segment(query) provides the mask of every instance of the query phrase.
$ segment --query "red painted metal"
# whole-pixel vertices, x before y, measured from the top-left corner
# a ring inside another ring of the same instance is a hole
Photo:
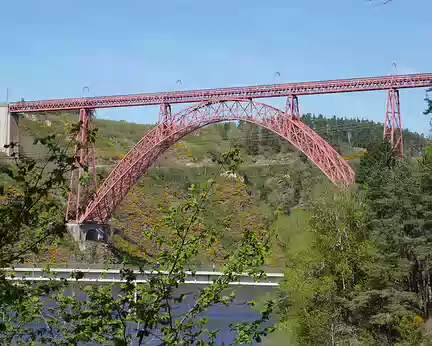
[[[386,117],[384,127],[383,138],[388,141],[393,147],[395,152],[398,152],[403,159],[404,155],[403,130],[400,108],[400,101],[399,90],[393,89],[389,89],[388,94]]]
[[[92,124],[93,110],[81,109],[79,114],[80,126],[80,130],[78,134],[78,145],[76,149],[77,160],[75,164],[77,168],[71,172],[71,190],[69,194],[67,213],[67,219],[75,221],[82,212],[83,207],[91,200],[90,194],[96,190],[96,161],[94,143],[90,143],[88,140],[88,135],[92,129]],[[84,184],[79,183],[84,180],[82,179],[89,180]]]
[[[116,208],[138,180],[163,152],[177,141],[188,134],[206,125],[223,121],[244,121],[264,127],[278,134],[283,138],[291,143],[313,161],[331,181],[337,184],[347,185],[353,183],[355,179],[355,173],[343,158],[322,138],[297,118],[288,116],[284,112],[267,105],[250,101],[237,100],[207,102],[205,101],[184,110],[170,117],[165,106],[161,106],[161,113],[166,116],[164,122],[160,124],[143,137],[115,168],[105,180],[96,193],[96,198],[88,204],[86,211],[81,214],[78,221],[84,223],[106,224]]]
[[[286,114],[291,118],[296,120],[300,120],[301,116],[301,112],[300,114],[298,99],[296,95],[291,95],[287,97],[286,108]]]
[[[285,138],[304,153],[335,183],[349,184],[354,182],[354,172],[335,150],[312,130],[301,122],[298,100],[298,95],[304,95],[384,90],[389,90],[383,137],[389,141],[397,152],[403,157],[403,133],[400,109],[399,89],[408,88],[432,87],[432,74],[414,74],[408,75],[323,81],[302,83],[276,84],[244,87],[116,96],[21,102],[9,104],[9,112],[14,113],[39,112],[69,110],[79,110],[81,123],[79,159],[81,167],[73,172],[67,213],[68,219],[83,222],[106,223],[118,205],[133,185],[162,152],[184,136],[208,124],[229,120],[237,120],[246,121],[263,126]],[[88,144],[88,133],[91,126],[91,117],[95,109],[100,108],[160,105],[159,125],[143,138],[128,154],[104,182],[93,201],[88,194],[96,185],[96,164],[93,147]],[[287,97],[286,109],[285,113],[269,106],[253,102],[254,98],[268,98],[270,97]],[[171,112],[171,103],[200,103],[174,115]],[[90,186],[84,187],[79,182],[85,172],[89,173],[91,182]]]
[[[172,115],[171,110],[171,106],[168,104],[162,104],[160,107],[158,122],[160,124],[162,124],[171,119]]]
[[[278,84],[242,87],[215,89],[170,92],[115,96],[38,101],[21,102],[9,104],[9,112],[33,112],[67,110],[93,109],[100,108],[121,107],[155,105],[181,103],[189,103],[230,99],[248,100],[256,98],[283,97],[294,95],[305,95],[367,91],[410,88],[432,87],[432,74],[414,74],[408,75],[364,78],[322,81],[301,83]]]

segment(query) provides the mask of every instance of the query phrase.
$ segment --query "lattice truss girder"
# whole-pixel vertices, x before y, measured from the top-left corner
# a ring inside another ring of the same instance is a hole
[[[321,81],[264,85],[229,88],[183,91],[114,96],[110,96],[36,101],[18,102],[9,105],[9,112],[35,112],[59,110],[78,110],[84,108],[94,109],[100,108],[157,105],[179,103],[189,103],[231,98],[244,99],[275,97],[283,97],[293,95],[305,95],[367,91],[410,88],[432,87],[432,74],[415,74],[413,75],[390,76]]]
[[[399,90],[393,89],[388,90],[388,98],[387,103],[386,116],[384,124],[384,129],[383,138],[389,142],[392,146],[394,150],[399,153],[401,157],[404,157],[403,129],[402,124],[400,105],[400,101]]]
[[[223,121],[244,121],[264,127],[276,133],[288,141],[306,155],[333,183],[346,185],[353,183],[355,179],[355,173],[343,158],[322,138],[306,125],[294,117],[288,116],[282,111],[267,105],[250,101],[236,100],[214,101],[216,102],[207,101],[188,108],[174,115],[165,108],[161,110],[166,116],[164,122],[160,124],[143,137],[115,168],[99,188],[94,201],[89,204],[85,212],[79,217],[79,223],[90,222],[100,224],[106,224],[114,211],[137,181],[165,150],[186,135],[204,126]]]

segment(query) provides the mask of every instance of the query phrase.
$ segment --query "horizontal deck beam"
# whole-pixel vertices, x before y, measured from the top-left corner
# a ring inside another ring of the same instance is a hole
[[[247,99],[281,97],[292,95],[306,95],[357,92],[396,89],[432,87],[432,74],[414,74],[405,75],[348,79],[295,83],[276,84],[240,87],[195,90],[137,94],[133,95],[108,96],[49,100],[20,102],[9,104],[9,112],[14,113],[60,111],[72,110],[106,108],[144,106],[166,104],[191,103],[206,101],[216,101],[234,99],[238,100]]]
[[[55,281],[66,280],[70,282],[81,282],[120,283],[127,281],[121,278],[120,270],[114,269],[86,269],[64,268],[51,268],[48,272],[43,268],[6,268],[0,270],[8,273],[7,280],[23,281],[47,281],[51,280]],[[248,286],[257,286],[278,287],[284,276],[284,273],[266,273],[266,278],[257,282],[250,276],[246,274],[239,274],[238,281],[230,283],[231,285]],[[208,285],[221,276],[224,273],[216,271],[198,271],[196,272],[186,271],[187,277],[185,284]],[[149,271],[144,271],[134,270],[136,277],[135,283],[147,283],[151,277],[157,275],[165,275],[169,274],[165,272]],[[77,280],[75,275],[79,271],[83,278]]]

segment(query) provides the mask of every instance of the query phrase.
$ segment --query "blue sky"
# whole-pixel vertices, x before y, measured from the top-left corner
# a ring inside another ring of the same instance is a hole
[[[381,5],[379,0],[269,0],[262,1],[250,0],[168,0],[164,1],[128,0],[80,0],[70,1],[48,0],[4,0],[1,5],[0,36],[0,103],[4,98],[9,87],[9,100],[14,101],[24,96],[25,100],[162,91],[180,89],[207,88],[343,78],[384,75],[394,73],[393,60],[397,65],[397,73],[431,72],[432,34],[430,16],[432,12],[432,0],[394,0],[387,5]],[[322,113],[327,116],[331,115],[366,118],[379,121],[384,121],[386,92],[301,97],[300,104],[302,112]],[[423,115],[425,90],[401,90],[401,102],[404,126],[427,134],[429,119]],[[99,117],[145,123],[155,122],[157,118],[157,107],[97,111]],[[272,100],[270,104],[279,105],[282,101]],[[175,84],[181,78],[182,84]],[[276,70],[281,76],[275,77]]]

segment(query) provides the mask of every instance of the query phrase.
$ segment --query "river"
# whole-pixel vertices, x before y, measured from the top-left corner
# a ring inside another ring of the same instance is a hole
[[[235,286],[229,289],[236,289],[236,300],[228,307],[221,305],[214,306],[201,317],[206,317],[210,320],[207,326],[209,330],[219,329],[220,333],[216,340],[216,345],[223,344],[228,345],[232,343],[234,339],[234,333],[230,331],[230,324],[234,324],[242,322],[251,322],[261,317],[257,308],[254,309],[243,303],[253,300],[257,302],[259,307],[259,303],[276,296],[277,288],[273,287],[253,286]],[[202,285],[182,285],[175,294],[197,292],[205,286]],[[190,300],[186,301],[176,311],[177,314],[187,311],[194,302]],[[157,339],[145,341],[144,345],[154,346],[161,345],[161,341]],[[71,285],[67,291],[67,294],[77,290],[77,286]],[[130,325],[130,333],[137,327]],[[116,287],[114,294],[119,293],[119,287]],[[276,317],[268,325],[276,323]],[[80,292],[80,296],[85,299],[83,292]],[[260,345],[255,342],[250,345]],[[99,345],[97,344],[85,344],[88,345]],[[133,345],[137,345],[136,341]],[[275,345],[273,342],[271,345]]]

